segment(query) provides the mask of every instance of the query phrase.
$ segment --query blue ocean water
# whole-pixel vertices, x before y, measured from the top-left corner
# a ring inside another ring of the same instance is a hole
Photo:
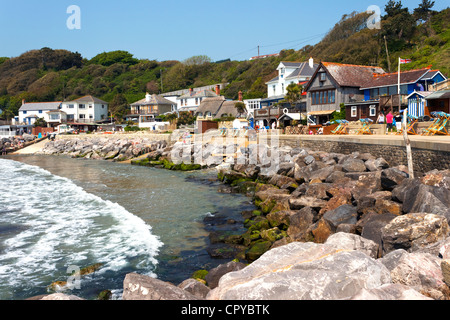
[[[0,300],[24,299],[36,295],[49,293],[48,286],[55,281],[67,281],[74,266],[80,268],[100,263],[101,267],[92,274],[81,277],[79,286],[68,292],[88,299],[94,299],[99,292],[105,289],[112,290],[115,299],[120,299],[124,276],[130,272],[136,272],[176,283],[188,278],[195,270],[214,267],[223,261],[211,259],[205,250],[208,244],[208,233],[204,227],[203,220],[207,215],[222,214],[238,220],[242,211],[253,207],[246,197],[239,195],[222,194],[210,184],[192,182],[185,179],[193,173],[184,173],[99,161],[43,156],[15,156],[0,160]]]

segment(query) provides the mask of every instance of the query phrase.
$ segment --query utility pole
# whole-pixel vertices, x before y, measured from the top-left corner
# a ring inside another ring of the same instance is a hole
[[[160,73],[161,87],[161,93],[163,93],[163,82],[162,73],[162,69],[160,69]]]
[[[260,46],[258,46],[258,58],[260,55]]]

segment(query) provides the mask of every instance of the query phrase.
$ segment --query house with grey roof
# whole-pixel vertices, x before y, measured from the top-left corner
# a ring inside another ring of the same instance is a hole
[[[148,124],[155,122],[158,116],[176,111],[177,107],[176,103],[161,96],[155,94],[151,95],[147,93],[144,98],[131,104],[131,111],[127,118],[132,119],[137,122],[138,122],[140,127],[148,127]]]
[[[336,63],[321,62],[315,72],[308,84],[304,88],[307,93],[307,110],[308,118],[318,124],[323,124],[330,120],[332,113],[336,111],[340,111],[341,104],[355,103],[364,100],[364,92],[360,89],[371,84],[375,75],[381,75],[385,73],[383,69],[378,67],[370,66],[353,65]],[[358,112],[357,111],[346,112],[352,119],[355,114],[354,121],[360,118]],[[367,118],[373,104],[368,105],[364,104],[364,108],[368,109]],[[374,117],[378,114],[379,110],[375,109]]]
[[[64,101],[61,106],[61,110],[66,113],[67,117],[67,122],[74,124],[94,124],[108,119],[108,103],[98,98],[94,97],[90,95],[87,95],[71,101]]]
[[[268,91],[267,92],[267,98],[261,102],[268,102],[269,104],[266,106],[270,106],[271,101],[278,101],[283,100],[285,95],[287,92],[287,88],[290,84],[295,83],[297,84],[302,83],[309,81],[314,74],[318,66],[319,65],[313,62],[315,61],[311,58],[308,62],[288,62],[282,61],[277,68],[278,76],[274,78],[266,83]]]
[[[50,119],[50,113],[59,113],[61,110],[62,101],[54,102],[34,102],[28,103],[23,100],[22,105],[19,110],[19,124],[29,125],[33,125],[38,118],[42,118],[48,123],[52,122],[56,124],[56,122]]]
[[[203,100],[207,98],[215,98],[220,96],[220,86],[216,84],[215,91],[207,89],[196,90],[191,87],[188,92],[178,97],[177,100],[178,111],[187,111],[195,114],[196,110],[200,105]]]

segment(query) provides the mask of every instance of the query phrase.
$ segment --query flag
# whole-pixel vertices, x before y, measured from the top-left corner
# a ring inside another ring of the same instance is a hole
[[[401,59],[400,57],[400,64],[405,64],[410,63],[413,61],[410,59]]]

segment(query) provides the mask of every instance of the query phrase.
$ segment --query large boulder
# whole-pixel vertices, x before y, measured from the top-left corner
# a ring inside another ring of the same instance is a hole
[[[382,229],[382,234],[383,252],[388,253],[397,249],[403,249],[407,251],[412,252],[444,239],[449,235],[449,226],[445,217],[433,214],[421,213],[412,213],[397,217],[394,219]]]
[[[366,167],[364,161],[360,159],[352,158],[347,158],[342,164],[342,170],[345,172],[350,172],[348,173],[357,172],[364,172],[366,171]]]
[[[409,175],[405,172],[399,169],[399,168],[394,167],[392,168],[385,169],[381,171],[381,186],[384,190],[388,190],[391,191],[404,180],[409,178]]]
[[[358,215],[356,207],[351,205],[345,204],[333,210],[328,211],[323,215],[323,219],[327,221],[332,227],[334,232],[336,231],[337,227],[341,224],[356,224]]]
[[[414,289],[423,294],[436,300],[443,300],[450,299],[450,288],[444,283],[441,268],[441,259],[430,254],[426,253],[409,253],[401,249],[392,252],[381,259],[380,260],[390,271],[392,282],[406,285]]]
[[[257,260],[242,270],[226,274],[220,279],[219,286],[208,294],[207,299],[216,300],[327,300],[348,299],[355,295],[363,288],[372,289],[391,282],[389,270],[380,262],[359,251],[342,249],[334,245],[295,242],[275,248],[267,252]]]
[[[206,281],[209,288],[212,289],[216,288],[218,285],[220,278],[224,275],[230,272],[232,272],[240,270],[246,267],[246,265],[242,263],[233,261],[228,263],[219,265],[215,268],[211,269],[205,277],[205,281]]]
[[[211,289],[207,286],[201,282],[195,279],[191,278],[185,280],[177,286],[179,287],[179,288],[184,290],[201,299],[205,299],[207,295]]]
[[[377,288],[371,289],[363,289],[350,299],[359,301],[364,300],[379,300],[386,301],[391,300],[396,301],[407,300],[405,301],[418,300],[434,300],[420,293],[412,288],[408,286],[396,283],[398,284],[386,284]]]
[[[131,273],[126,275],[123,286],[123,300],[199,300],[200,298],[172,284],[147,276],[135,273]]]

